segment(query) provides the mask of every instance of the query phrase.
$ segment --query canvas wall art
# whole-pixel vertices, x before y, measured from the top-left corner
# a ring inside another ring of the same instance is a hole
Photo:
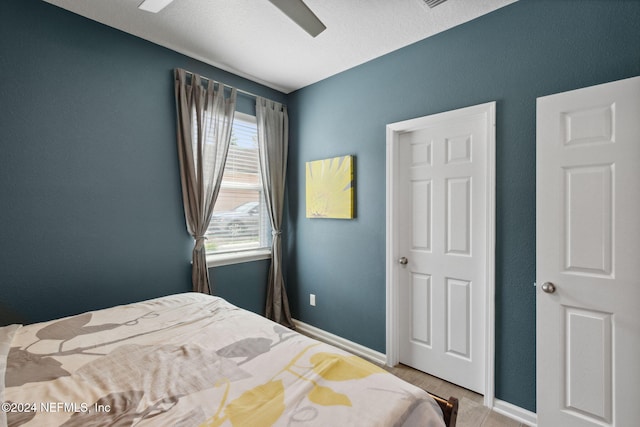
[[[355,211],[354,206],[354,156],[349,155],[331,158],[321,160],[306,162],[306,218],[328,218],[349,219],[354,218]]]

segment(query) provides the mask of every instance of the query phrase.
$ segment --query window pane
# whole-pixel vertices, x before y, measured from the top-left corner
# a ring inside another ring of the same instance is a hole
[[[207,253],[214,253],[231,252],[269,247],[271,243],[271,229],[262,189],[258,155],[257,134],[255,119],[248,121],[246,116],[236,113],[236,118],[234,122],[231,141],[220,192],[214,210],[207,234]]]
[[[255,123],[249,123],[236,119],[233,126],[230,146],[223,178],[223,182],[239,184],[252,184],[256,186],[262,185],[259,170],[259,165],[257,135],[257,131]]]

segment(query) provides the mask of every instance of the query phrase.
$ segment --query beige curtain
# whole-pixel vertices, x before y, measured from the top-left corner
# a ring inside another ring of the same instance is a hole
[[[236,88],[231,88],[229,97],[225,98],[225,87],[208,79],[205,87],[200,76],[193,74],[190,78],[185,70],[174,69],[177,122],[177,139],[184,210],[187,229],[195,241],[192,256],[192,279],[193,291],[210,294],[211,290],[206,260],[205,235],[219,191],[230,141],[236,100]]]
[[[291,316],[283,277],[282,258],[282,220],[284,208],[284,195],[288,146],[288,116],[286,106],[257,96],[256,103],[256,114],[260,164],[265,197],[272,228],[272,257],[268,280],[266,311],[266,317],[287,327],[294,328]]]

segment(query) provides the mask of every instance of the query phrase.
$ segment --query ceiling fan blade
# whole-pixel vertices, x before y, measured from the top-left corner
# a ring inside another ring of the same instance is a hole
[[[157,13],[173,1],[174,0],[145,0],[137,7],[141,10],[148,11],[148,12]]]
[[[313,37],[315,37],[327,28],[302,0],[268,0]]]

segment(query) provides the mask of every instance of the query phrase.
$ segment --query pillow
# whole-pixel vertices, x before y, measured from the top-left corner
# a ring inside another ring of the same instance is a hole
[[[23,325],[14,324],[8,326],[0,327],[0,404],[4,402],[5,374],[7,363],[7,357],[10,350],[12,341],[15,334]],[[0,427],[7,427],[7,420],[5,411],[0,411]]]

